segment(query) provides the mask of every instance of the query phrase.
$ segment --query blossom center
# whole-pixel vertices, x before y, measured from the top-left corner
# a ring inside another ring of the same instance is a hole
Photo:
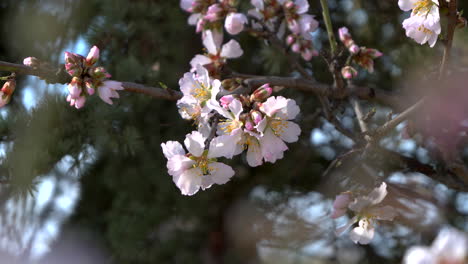
[[[242,127],[243,123],[241,121],[237,120],[226,120],[222,122],[220,122],[220,128],[223,132],[227,134],[231,134],[233,130],[237,129],[238,128]]]
[[[210,89],[203,84],[202,83],[198,83],[198,87],[196,86],[194,87],[193,92],[193,96],[201,102],[204,102],[210,99],[211,95]]]
[[[278,119],[272,119],[270,123],[270,127],[273,129],[274,133],[278,136],[282,135],[287,127],[288,127],[288,123],[282,120]]]
[[[418,31],[421,31],[426,34],[433,34],[433,31],[427,28],[422,25],[418,27]]]
[[[431,9],[433,7],[434,3],[432,0],[420,0],[415,3],[414,6],[413,10],[414,14],[418,14],[422,13],[424,14],[428,13]]]

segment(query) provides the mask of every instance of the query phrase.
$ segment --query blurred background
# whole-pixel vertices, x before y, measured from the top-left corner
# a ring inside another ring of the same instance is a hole
[[[168,140],[182,141],[193,125],[180,118],[175,103],[126,92],[110,107],[95,96],[80,110],[70,107],[65,100],[67,90],[65,85],[51,85],[35,77],[20,77],[11,103],[0,110],[0,179],[11,182],[0,185],[0,263],[253,263],[399,263],[408,245],[430,244],[440,226],[448,224],[467,231],[468,193],[453,190],[419,173],[413,173],[381,153],[350,159],[331,171],[323,173],[335,158],[351,149],[352,141],[340,134],[320,114],[320,105],[313,95],[291,90],[278,91],[282,95],[295,99],[303,111],[297,121],[302,129],[300,140],[290,146],[283,160],[255,168],[249,167],[242,155],[227,162],[237,171],[235,177],[226,185],[213,187],[192,197],[182,196],[167,172],[160,144]],[[177,90],[179,78],[190,69],[189,60],[203,48],[195,29],[187,24],[188,14],[181,9],[177,0],[1,0],[0,5],[0,60],[20,64],[25,57],[33,56],[57,66],[63,62],[63,51],[85,54],[96,44],[101,50],[100,64],[110,72],[115,80],[137,82],[156,87],[160,81]],[[397,1],[329,0],[335,30],[346,25],[359,45],[380,49],[385,55],[377,60],[375,74],[360,73],[357,83],[392,91],[404,89],[437,72],[442,51],[441,44],[432,49],[418,45],[406,37],[400,23],[409,15],[398,8]],[[334,229],[345,223],[347,219],[330,219],[331,205],[335,195],[343,191],[370,188],[384,179],[399,193],[402,215],[399,221],[379,223],[376,237],[370,245],[357,246],[345,235],[336,238]],[[236,36],[245,52],[240,59],[229,61],[233,70],[249,74],[289,76],[294,73],[279,51],[246,34]],[[418,137],[406,138],[401,136],[405,123],[381,143],[384,148],[435,166],[437,162]],[[468,65],[468,33],[459,29],[455,38],[454,62],[461,70]],[[318,0],[310,1],[310,13],[316,15],[322,26],[314,35],[316,47],[320,50],[328,45]],[[337,104],[337,117],[348,129],[360,130],[351,107],[346,103]],[[316,57],[307,65],[319,81],[330,83],[332,79],[322,58]],[[384,106],[362,102],[366,112],[374,108],[378,111],[372,120],[376,124],[383,124],[393,109]],[[468,3],[459,0],[461,9],[468,9]],[[461,154],[466,164],[467,151],[464,146]],[[467,83],[462,80],[454,86],[465,88]],[[249,7],[249,1],[242,0],[241,7]]]

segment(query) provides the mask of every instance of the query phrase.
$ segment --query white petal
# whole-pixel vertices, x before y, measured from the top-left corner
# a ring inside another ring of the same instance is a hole
[[[238,99],[234,99],[229,105],[229,108],[230,110],[233,114],[236,120],[238,120],[243,110],[242,105],[242,104]]]
[[[431,251],[436,254],[441,258],[448,261],[449,263],[451,262],[447,260],[453,260],[454,263],[459,263],[456,260],[461,262],[463,260],[467,257],[468,243],[468,239],[466,234],[455,229],[451,228],[445,228],[440,231],[438,235],[432,244]]]
[[[210,54],[217,55],[219,47],[216,44],[214,40],[212,31],[207,29],[206,34],[203,40],[203,44]]]
[[[251,0],[251,4],[255,7],[260,10],[263,10],[264,8],[264,4],[263,0]]]
[[[229,158],[229,159],[233,157],[237,150],[237,146],[241,138],[243,131],[239,128],[234,131],[231,135],[224,135],[216,137],[211,141],[209,150],[208,154],[208,158],[212,158],[223,157]]]
[[[375,204],[373,205],[380,203],[386,197],[387,193],[387,186],[385,182],[382,182],[380,186],[376,188],[373,189],[373,190],[368,196],[372,204]]]
[[[243,55],[243,51],[238,42],[234,40],[230,40],[229,42],[223,45],[220,56],[224,58],[237,58]]]
[[[186,135],[186,137],[184,141],[184,143],[188,151],[195,156],[198,157],[202,156],[204,149],[205,144],[204,143],[205,139],[201,133],[197,131],[193,131],[192,133]]]
[[[284,128],[279,132],[277,133],[283,141],[290,143],[296,142],[301,132],[301,130],[299,126],[296,123],[288,121],[281,121],[283,122],[280,122],[284,124]]]
[[[415,5],[415,3],[419,0],[399,0],[398,3],[399,6],[401,10],[405,11],[409,11],[412,10]]]
[[[169,159],[176,155],[185,155],[185,151],[180,143],[176,141],[169,141],[165,143],[160,144],[163,150],[163,152],[166,158]]]
[[[194,195],[199,189],[201,185],[203,176],[201,170],[198,168],[193,168],[188,170],[183,173],[178,177],[173,178],[174,181],[176,185],[181,191],[182,195]]]
[[[195,162],[185,156],[181,155],[176,155],[174,156],[168,160],[167,165],[168,173],[173,176],[176,177],[178,176],[187,170],[190,169]]]
[[[363,221],[369,221],[365,219],[361,219],[359,222],[360,224],[359,226],[354,228],[349,234],[350,238],[354,243],[365,244],[369,244],[373,238],[374,236],[375,230],[371,224],[362,224]]]
[[[208,57],[203,55],[197,54],[190,62],[192,69],[196,69],[197,64],[204,65],[212,63],[212,60]]]
[[[300,14],[306,13],[308,11],[309,7],[309,5],[308,0],[296,0],[295,3],[296,4],[298,9],[297,8],[297,13]]]
[[[288,100],[285,98],[281,96],[273,97],[274,96],[270,97],[264,102],[260,108],[260,110],[270,117],[274,116],[280,109],[286,108],[288,104]]]
[[[227,183],[230,179],[235,173],[231,166],[218,162],[213,162],[208,165],[210,176],[211,177],[213,182],[220,185],[223,184]]]
[[[263,161],[262,162],[263,158],[259,142],[258,141],[255,137],[249,136],[250,137],[248,147],[246,158],[249,166],[254,167],[262,165]]]
[[[260,138],[260,144],[263,158],[267,162],[273,163],[277,161],[275,160],[282,159],[283,157],[283,152],[287,150],[288,148],[284,142],[279,138],[275,135],[273,133],[271,129],[267,128],[264,133],[263,137]]]
[[[403,261],[403,264],[437,264],[437,258],[429,249],[425,247],[415,246],[406,251]]]
[[[195,14],[191,14],[188,19],[188,24],[191,25],[195,25],[199,22],[198,21],[201,17],[202,16],[198,13],[193,13]]]

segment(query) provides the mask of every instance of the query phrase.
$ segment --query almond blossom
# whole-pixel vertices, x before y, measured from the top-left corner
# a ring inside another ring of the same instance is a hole
[[[191,61],[192,70],[194,70],[198,64],[210,66],[217,69],[226,62],[226,58],[227,59],[237,58],[243,55],[243,51],[238,42],[234,40],[231,40],[222,46],[216,41],[211,30],[205,32],[206,35],[203,40],[203,43],[208,53],[204,55],[197,54]]]
[[[376,220],[384,220],[391,221],[397,214],[396,209],[390,206],[381,204],[387,194],[386,185],[384,181],[378,188],[375,188],[368,196],[360,196],[356,198],[351,202],[345,201],[336,202],[342,204],[337,205],[339,212],[335,213],[337,217],[344,214],[342,205],[348,203],[348,207],[350,210],[354,211],[356,215],[344,226],[341,227],[336,230],[337,235],[341,234],[357,222],[359,225],[352,230],[349,235],[351,240],[356,243],[367,244],[373,239],[375,231],[375,224]],[[346,200],[343,196],[341,200]]]
[[[232,35],[236,35],[243,31],[244,29],[244,25],[248,23],[247,17],[244,14],[231,12],[226,17],[225,24],[225,28],[228,33]]]
[[[428,43],[430,47],[434,46],[441,31],[439,8],[439,4],[438,0],[399,0],[398,5],[404,11],[408,11],[412,10],[411,16],[403,21],[403,27],[406,31],[406,35],[422,45]]]
[[[221,156],[222,147],[213,140],[210,145],[209,149],[205,151],[205,142],[206,138],[198,131],[194,131],[186,136],[184,143],[189,153],[186,154],[185,150],[179,142],[174,141],[170,141],[161,144],[165,157],[168,159],[167,166],[169,174],[173,177],[173,181],[180,190],[183,195],[193,195],[198,192],[200,188],[204,190],[211,187],[214,184],[226,184],[234,174],[233,169],[229,166],[216,161],[216,158]]]
[[[269,97],[260,107],[260,111],[266,115],[258,124],[256,128],[261,134],[259,141],[261,147],[262,155],[265,161],[273,163],[277,160],[283,158],[283,152],[287,150],[288,148],[284,142],[292,143],[297,141],[301,131],[300,127],[293,122],[289,121],[295,118],[299,114],[300,110],[295,101],[291,99],[287,99],[281,96],[276,97]]]
[[[453,228],[446,227],[441,230],[431,246],[431,247],[416,246],[409,248],[405,254],[403,264],[442,264],[446,263],[455,264],[462,264],[466,263],[466,259],[468,256],[468,238],[466,234]]]
[[[248,15],[255,17],[256,19],[264,21],[267,28],[271,31],[273,31],[275,22],[278,20],[278,14],[281,10],[281,6],[286,0],[251,0],[251,4],[256,8],[248,10]],[[261,25],[257,23],[253,23],[253,28],[261,28]]]

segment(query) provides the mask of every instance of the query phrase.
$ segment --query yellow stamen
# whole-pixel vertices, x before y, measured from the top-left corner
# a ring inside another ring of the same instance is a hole
[[[420,0],[415,3],[413,9],[413,13],[416,14],[424,13],[428,13],[435,4],[432,0]]]
[[[275,135],[280,136],[285,132],[285,129],[287,129],[288,125],[287,121],[286,121],[279,119],[274,119],[270,121],[270,126],[272,129]]]

